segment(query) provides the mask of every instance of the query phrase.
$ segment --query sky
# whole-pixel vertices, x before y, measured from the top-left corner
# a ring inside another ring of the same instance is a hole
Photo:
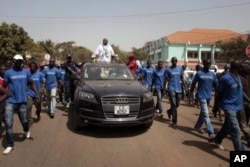
[[[108,38],[109,44],[113,44],[125,51],[131,51],[133,47],[138,48],[143,47],[145,43],[155,40],[179,31],[188,31],[194,28],[226,29],[240,33],[250,33],[250,23],[249,19],[250,13],[250,0],[159,0],[0,0],[0,23],[5,22],[9,24],[14,23],[23,28],[35,42],[47,40],[51,40],[56,43],[71,41],[75,42],[77,46],[83,46],[94,52],[98,45],[102,43],[102,38]]]

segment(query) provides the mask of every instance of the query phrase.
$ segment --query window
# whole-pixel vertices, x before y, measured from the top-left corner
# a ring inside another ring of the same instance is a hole
[[[202,61],[204,59],[211,59],[211,52],[203,52],[201,53],[201,57]]]
[[[157,53],[158,59],[159,60],[161,60],[161,53]]]
[[[151,55],[151,60],[154,60],[154,55]]]
[[[194,51],[188,51],[188,59],[197,59],[198,57],[198,53]]]

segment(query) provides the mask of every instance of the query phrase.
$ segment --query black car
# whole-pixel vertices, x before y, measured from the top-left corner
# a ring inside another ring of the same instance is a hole
[[[117,127],[118,126],[133,126],[142,125],[146,128],[149,128],[153,124],[154,108],[154,103],[152,95],[131,72],[125,64],[104,64],[92,63],[94,64],[86,63],[83,67],[80,75],[73,77],[76,81],[76,86],[74,104],[70,108],[68,116],[70,126],[76,129],[85,126],[89,124],[96,125]]]

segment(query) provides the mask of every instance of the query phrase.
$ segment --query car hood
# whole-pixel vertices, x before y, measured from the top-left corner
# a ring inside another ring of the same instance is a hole
[[[101,97],[102,96],[110,95],[108,96],[116,95],[114,96],[121,95],[127,95],[138,96],[142,94],[142,92],[146,92],[146,88],[139,82],[134,80],[132,81],[119,81],[111,80],[105,81],[107,80],[102,80],[98,81],[85,81],[85,85],[84,87],[95,94],[96,95]]]

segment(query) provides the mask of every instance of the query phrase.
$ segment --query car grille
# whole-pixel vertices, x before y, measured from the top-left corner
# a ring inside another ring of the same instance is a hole
[[[131,97],[118,96],[114,97],[102,97],[102,105],[104,114],[106,117],[107,118],[130,118],[137,117],[138,115],[139,110],[140,106],[140,98],[138,97]],[[115,115],[114,112],[114,107],[117,105],[129,105],[129,114],[123,115]]]

